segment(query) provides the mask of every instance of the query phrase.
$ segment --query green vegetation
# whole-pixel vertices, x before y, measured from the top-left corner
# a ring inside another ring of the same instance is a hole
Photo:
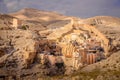
[[[25,30],[29,29],[29,26],[27,25],[23,25],[22,24],[21,29]]]
[[[112,70],[106,71],[100,72],[102,71],[95,69],[97,70],[95,70],[91,72],[82,72],[78,71],[80,72],[75,72],[74,74],[68,75],[63,75],[59,76],[61,75],[57,76],[50,77],[46,77],[42,80],[120,80],[120,76],[119,73],[120,75],[120,70],[118,71],[113,70],[112,72]]]

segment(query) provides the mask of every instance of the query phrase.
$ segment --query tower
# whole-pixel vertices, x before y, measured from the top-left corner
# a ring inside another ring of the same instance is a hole
[[[12,27],[17,28],[21,26],[22,22],[22,21],[16,18],[13,18],[13,23]]]

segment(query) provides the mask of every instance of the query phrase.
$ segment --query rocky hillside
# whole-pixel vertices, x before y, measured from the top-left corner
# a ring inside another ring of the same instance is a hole
[[[87,24],[96,25],[100,25],[111,26],[115,26],[120,25],[120,18],[108,16],[95,16],[97,17],[88,18],[83,20],[83,23]]]
[[[108,79],[111,80],[114,78],[109,75],[113,75],[115,80],[119,80],[120,78],[119,74],[120,70],[120,37],[119,39],[120,31],[120,19],[118,18],[104,16],[100,16],[86,19],[81,19],[73,17],[69,17],[53,12],[42,11],[34,9],[24,9],[14,13],[8,15],[6,14],[0,14],[0,79],[13,80],[11,79],[34,80],[38,80],[38,79],[42,80],[45,76],[47,80],[48,79],[58,80],[62,78],[64,80],[72,79],[74,80],[79,79],[83,80],[87,79],[104,80]],[[75,50],[77,50],[81,53],[82,57],[81,63],[78,67],[74,67],[73,65],[74,57],[73,59],[73,54]],[[22,25],[17,28],[13,28],[11,25],[13,24],[13,20],[14,18],[22,21]],[[100,50],[92,50],[91,48],[97,47],[94,45],[96,45],[102,49]],[[100,57],[99,61],[95,60],[96,56]],[[102,75],[102,73],[106,73],[106,76]],[[63,76],[56,77],[56,75],[61,75]],[[100,51],[101,51],[102,55],[99,55]],[[90,59],[88,57],[92,55],[93,55]],[[27,30],[26,28],[27,25]]]

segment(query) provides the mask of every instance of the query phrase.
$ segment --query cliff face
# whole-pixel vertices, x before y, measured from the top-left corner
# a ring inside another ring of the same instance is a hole
[[[102,71],[106,71],[110,69],[115,70],[119,71],[119,52],[120,48],[119,43],[120,45],[119,34],[119,18],[105,17],[97,17],[86,19],[81,19],[73,17],[69,17],[65,16],[52,12],[39,11],[34,9],[25,9],[16,13],[4,16],[0,14],[0,68],[0,75],[4,78],[10,78],[10,74],[13,78],[17,75],[18,77],[16,78],[31,79],[33,74],[33,79],[37,79],[42,75],[48,75],[50,76],[55,75],[66,74],[70,74],[74,72],[73,63],[74,59],[73,58],[73,54],[75,50],[79,50],[79,51],[82,56],[81,65],[79,66],[80,70],[83,66],[84,67],[81,71],[91,71],[99,68]],[[23,28],[17,29],[11,28],[12,20],[15,16],[16,17],[23,21],[21,27]],[[97,57],[103,56],[104,55],[105,60],[95,63],[96,55],[101,55]],[[91,56],[90,61],[87,59],[89,58],[87,54],[88,53],[92,54],[95,53],[95,55]],[[97,50],[96,46],[102,48]],[[28,28],[24,29],[27,24]],[[104,54],[103,55],[99,54],[100,52]],[[91,63],[89,66],[87,62]],[[116,67],[114,68],[111,69],[111,67]],[[94,49],[96,50],[91,50]],[[45,55],[42,54],[44,53]],[[109,58],[107,57],[110,56]]]
[[[0,33],[3,35],[0,35],[0,38],[2,42],[1,43],[0,50],[5,54],[0,57],[0,61],[1,67],[6,67],[6,69],[5,71],[3,71],[4,73],[6,70],[8,69],[15,71],[15,73],[14,71],[13,75],[18,74],[19,74],[19,69],[20,71],[23,67],[24,68],[28,67],[29,64],[33,63],[33,59],[35,58],[36,54],[37,47],[36,42],[34,39],[34,37],[30,31],[13,30],[0,30]],[[9,72],[4,74],[8,74],[8,76],[10,72],[12,74],[11,71],[7,71],[7,72]],[[17,74],[16,70],[18,70],[18,72]],[[10,66],[15,66],[13,67]],[[2,73],[1,71],[1,75]]]

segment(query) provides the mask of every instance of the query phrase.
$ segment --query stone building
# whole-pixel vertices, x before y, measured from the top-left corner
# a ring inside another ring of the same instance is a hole
[[[22,21],[16,18],[13,18],[12,23],[12,27],[14,27],[16,29],[22,25]]]

